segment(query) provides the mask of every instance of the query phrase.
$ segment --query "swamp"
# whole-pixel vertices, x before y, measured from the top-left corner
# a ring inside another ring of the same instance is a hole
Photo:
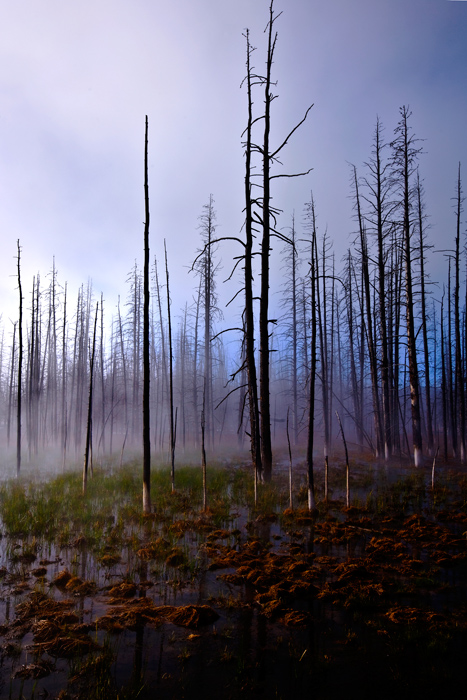
[[[334,698],[358,683],[360,698],[401,696],[436,697],[466,685],[467,671],[465,664],[467,618],[467,471],[461,465],[437,466],[434,482],[431,466],[418,468],[400,462],[387,464],[351,456],[349,479],[350,501],[346,502],[346,464],[337,460],[330,463],[328,492],[325,500],[322,471],[316,470],[317,509],[308,511],[305,466],[298,461],[293,472],[293,509],[290,505],[288,464],[277,463],[271,484],[258,484],[256,500],[252,468],[233,458],[207,468],[207,507],[203,507],[202,470],[195,466],[178,467],[174,492],[169,467],[152,468],[152,513],[141,513],[141,463],[136,460],[120,466],[107,462],[96,463],[84,496],[79,470],[37,479],[25,473],[21,478],[4,481],[0,488],[0,697],[18,700],[40,698],[99,700],[141,698]]]

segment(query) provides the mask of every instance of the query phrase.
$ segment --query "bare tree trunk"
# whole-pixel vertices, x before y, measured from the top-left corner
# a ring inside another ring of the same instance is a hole
[[[29,375],[27,383],[28,387],[27,407],[28,411],[27,429],[28,431],[28,443],[29,459],[31,462],[33,442],[33,414],[35,390],[35,386],[34,382],[35,376],[35,342],[36,336],[35,313],[36,309],[35,298],[35,277],[33,277],[31,311],[31,328],[29,348],[28,359],[28,369]]]
[[[124,429],[125,441],[126,439],[129,423],[128,414],[128,403],[127,380],[127,365],[124,340],[123,328],[120,309],[120,298],[118,301],[118,318],[119,330],[120,350],[122,363],[123,383],[123,392],[124,414]]]
[[[349,343],[350,369],[355,428],[357,441],[359,445],[363,445],[363,416],[358,383],[355,357],[354,342],[354,337],[355,331],[354,324],[353,301],[353,293],[352,278],[354,273],[352,263],[351,253],[349,248],[348,257],[347,286],[347,293],[346,300],[348,336]]]
[[[374,345],[373,318],[373,313],[371,305],[371,289],[369,269],[369,261],[367,236],[360,206],[359,187],[357,177],[357,172],[354,165],[353,169],[357,216],[359,227],[359,232],[361,251],[361,259],[363,284],[364,286],[362,292],[364,298],[366,333],[371,379],[373,408],[376,443],[376,455],[379,456],[383,453],[383,430],[380,411],[378,381],[377,360],[376,349]]]
[[[418,219],[419,239],[420,274],[421,296],[421,315],[424,358],[425,390],[427,441],[427,448],[430,455],[433,453],[433,446],[434,442],[433,433],[433,424],[431,398],[430,365],[428,335],[428,322],[426,308],[425,260],[424,223],[422,195],[422,187],[418,171],[417,172],[417,182],[416,186]]]
[[[443,445],[444,461],[448,462],[448,422],[447,407],[448,401],[447,392],[446,369],[446,363],[445,358],[446,354],[444,332],[444,290],[441,302],[440,323],[440,334],[441,356],[441,368],[442,372],[441,385],[442,407],[443,425]]]
[[[423,458],[418,369],[416,345],[415,324],[415,315],[413,293],[411,244],[412,232],[411,211],[412,207],[410,178],[414,171],[416,155],[421,151],[415,147],[415,139],[409,135],[409,125],[410,111],[405,106],[400,109],[401,119],[396,130],[396,138],[393,143],[395,174],[399,181],[399,185],[402,195],[403,237],[405,273],[406,301],[407,343],[408,350],[412,427],[413,451],[415,466],[421,466]]]
[[[350,488],[349,473],[350,471],[347,444],[343,428],[340,417],[338,412],[336,410],[336,413],[342,438],[345,452],[346,468],[346,507],[349,508],[350,506]]]
[[[245,353],[248,378],[248,394],[250,425],[250,446],[255,477],[255,484],[262,479],[263,471],[260,438],[258,395],[255,353],[255,337],[254,326],[252,272],[253,228],[253,220],[251,186],[252,126],[253,122],[252,109],[252,78],[250,62],[252,49],[249,42],[249,34],[247,29],[246,33],[247,47],[247,70],[248,110],[248,122],[246,130],[245,161],[245,233],[246,237],[245,244],[245,256],[244,275],[245,297],[244,325],[245,329]]]
[[[98,311],[99,304],[97,303],[94,323],[93,338],[90,359],[90,367],[89,388],[88,403],[87,420],[86,435],[85,450],[83,470],[83,494],[85,494],[87,489],[88,469],[90,452],[92,456],[92,414],[93,390],[93,380],[95,356],[96,334]],[[92,457],[91,458],[91,473],[92,471]]]
[[[100,357],[101,401],[101,421],[102,425],[101,436],[103,453],[105,454],[106,450],[105,434],[106,420],[106,403],[105,380],[104,355],[104,316],[103,295],[101,292],[101,297],[100,342]]]
[[[320,289],[317,275],[316,294],[317,313],[320,344],[321,376],[322,402],[322,414],[324,426],[324,452],[325,486],[325,500],[327,499],[328,493],[328,476],[329,454],[330,439],[329,420],[329,393],[328,370],[327,336],[326,329],[327,318],[326,311],[326,271],[325,267],[326,255],[326,234],[323,238],[322,255],[322,266],[321,270],[323,299],[320,298]],[[317,262],[318,256],[316,251],[316,260]]]
[[[157,303],[159,315],[159,319],[161,338],[162,380],[160,383],[161,387],[161,409],[164,404],[164,400],[168,403],[168,397],[169,391],[168,386],[169,382],[168,377],[166,344],[162,311],[162,305],[160,288],[158,274],[157,261],[155,258],[154,262],[155,284],[155,288],[157,299]],[[162,440],[161,436],[160,443],[160,449],[163,450]],[[161,431],[162,429],[162,420],[161,422]]]
[[[67,286],[65,282],[64,299],[63,324],[62,351],[62,386],[61,405],[62,427],[61,433],[62,469],[65,470],[66,461],[67,439],[67,404],[66,400],[67,382],[67,342],[66,326]]]
[[[203,511],[206,511],[207,507],[207,476],[206,472],[207,466],[206,458],[205,441],[205,389],[203,389],[203,403],[201,417],[201,439],[202,461],[203,485]]]
[[[17,245],[17,275],[19,295],[19,309],[18,332],[18,375],[17,398],[17,457],[16,461],[17,473],[18,478],[20,474],[21,462],[21,449],[22,445],[21,436],[21,412],[22,390],[22,375],[23,353],[22,321],[23,307],[23,301],[21,281],[20,259],[21,255],[20,243],[18,238]]]
[[[293,470],[292,455],[290,440],[289,429],[289,410],[287,411],[286,430],[287,442],[288,446],[289,462],[289,506],[290,510],[293,510],[293,493],[292,489],[293,481],[292,474]]]
[[[456,201],[456,228],[455,251],[455,277],[454,300],[455,351],[455,360],[456,414],[459,433],[460,459],[464,464],[465,460],[465,440],[465,390],[464,375],[462,365],[461,334],[460,329],[461,321],[459,304],[460,288],[460,236],[461,218],[463,197],[462,192],[460,168],[459,162]]]
[[[384,437],[384,452],[386,461],[392,454],[392,445],[389,391],[389,367],[386,310],[385,267],[384,261],[385,255],[384,244],[387,213],[387,200],[389,189],[385,175],[386,167],[382,163],[382,152],[383,146],[381,138],[381,125],[378,119],[375,131],[374,158],[371,166],[374,178],[375,201],[374,205],[376,220],[377,248],[378,287],[379,297],[379,318],[381,337],[381,381],[383,405]]]
[[[180,331],[179,357],[181,378],[180,379],[180,398],[182,418],[182,441],[183,449],[185,452],[186,446],[186,405],[185,401],[186,389],[185,377],[186,361],[187,335],[187,305],[185,305],[183,325]]]
[[[150,490],[151,468],[150,421],[150,368],[149,325],[149,305],[150,301],[149,282],[149,225],[150,221],[148,175],[148,119],[146,115],[145,124],[144,176],[145,221],[144,234],[144,297],[143,320],[143,513],[151,513],[151,495]]]
[[[198,424],[198,350],[198,330],[201,294],[201,287],[202,281],[200,277],[200,281],[196,303],[193,346],[192,384],[192,397],[193,405],[194,425],[195,426],[193,437],[195,446],[198,446],[198,432],[197,428]]]
[[[260,342],[260,411],[261,433],[261,450],[264,481],[270,481],[272,470],[271,419],[270,414],[270,374],[269,323],[269,271],[271,214],[270,199],[270,162],[271,156],[269,143],[270,133],[270,109],[273,96],[271,92],[271,73],[277,34],[273,35],[273,25],[274,21],[273,8],[273,1],[271,1],[269,13],[270,17],[268,25],[268,43],[264,92],[265,107],[264,118],[264,137],[262,150],[263,170],[262,178],[263,188],[262,219],[260,316],[259,320]]]
[[[173,351],[172,340],[170,300],[169,276],[166,245],[164,239],[165,262],[167,291],[168,332],[169,338],[169,384],[170,406],[170,441],[171,463],[171,477],[172,493],[175,489],[175,434],[174,411],[173,386]]]
[[[10,446],[11,424],[11,419],[13,403],[14,374],[15,370],[15,350],[16,332],[17,322],[14,322],[13,327],[13,337],[11,353],[11,359],[9,389],[8,411],[7,422],[7,443],[8,449]]]
[[[317,363],[316,352],[317,330],[317,318],[316,309],[317,297],[316,293],[318,285],[318,259],[316,235],[316,222],[313,197],[306,206],[308,225],[311,235],[311,264],[310,268],[311,296],[311,339],[310,362],[309,395],[308,433],[307,448],[307,468],[308,508],[311,512],[316,506],[314,480],[314,465],[313,458],[314,436],[315,402],[316,367]]]

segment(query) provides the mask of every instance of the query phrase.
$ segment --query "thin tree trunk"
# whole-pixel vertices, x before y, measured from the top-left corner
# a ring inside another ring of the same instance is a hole
[[[270,359],[269,336],[269,272],[271,211],[270,204],[270,162],[271,156],[269,143],[270,135],[270,108],[273,97],[271,93],[271,74],[277,34],[273,35],[273,3],[271,0],[269,13],[270,17],[268,25],[268,43],[266,67],[266,75],[264,83],[264,99],[265,103],[264,120],[264,136],[262,150],[262,159],[263,167],[262,180],[263,188],[262,211],[261,275],[260,313],[259,320],[260,344],[260,411],[261,433],[261,448],[263,475],[264,481],[270,481],[272,470],[271,419],[270,414]]]
[[[417,171],[417,199],[418,217],[419,239],[420,274],[421,296],[421,311],[422,331],[424,355],[425,390],[427,441],[427,448],[430,455],[433,453],[433,424],[431,398],[430,365],[428,336],[426,304],[425,269],[425,256],[424,233],[422,190],[419,174]]]
[[[310,362],[309,395],[308,433],[307,448],[307,474],[308,508],[311,512],[316,506],[314,480],[314,464],[313,459],[314,437],[315,401],[316,367],[317,363],[316,352],[317,328],[316,301],[316,292],[318,284],[318,258],[316,236],[316,222],[313,197],[307,207],[307,214],[311,231],[311,267],[310,271],[311,291],[311,339]]]
[[[459,439],[460,457],[463,464],[465,461],[465,394],[464,375],[462,365],[461,334],[460,328],[461,324],[461,320],[459,300],[460,292],[460,237],[462,202],[463,202],[460,169],[460,164],[459,162],[456,201],[456,228],[455,251],[455,277],[454,300],[455,351],[455,372],[456,394],[456,413],[459,435]]]
[[[87,422],[85,450],[83,472],[83,494],[86,494],[88,475],[89,456],[92,451],[92,413],[93,391],[93,381],[94,367],[97,323],[99,302],[97,303],[94,324],[93,337],[90,361],[90,367],[89,390],[88,403]],[[92,457],[91,459],[91,473],[92,471]]]
[[[257,380],[255,353],[255,334],[254,327],[252,271],[253,237],[253,220],[251,186],[252,126],[253,122],[252,109],[252,78],[250,60],[252,49],[249,42],[249,33],[247,29],[246,33],[247,47],[247,70],[248,112],[248,122],[246,130],[245,159],[245,237],[245,255],[244,276],[245,298],[244,324],[245,328],[245,351],[248,380],[248,392],[250,427],[250,446],[253,466],[255,473],[255,486],[258,480],[262,480],[263,472],[260,436]]]
[[[22,325],[23,303],[20,262],[21,252],[20,244],[18,238],[17,245],[17,275],[19,295],[19,309],[18,332],[18,375],[17,398],[17,457],[16,461],[17,473],[18,478],[20,474],[21,464],[21,450],[22,444],[21,437],[21,412],[22,390],[22,375],[23,353],[23,332]]]
[[[149,282],[149,225],[150,221],[149,202],[148,169],[148,119],[146,115],[145,124],[144,174],[145,223],[144,230],[144,296],[143,319],[143,513],[151,513],[151,491],[150,487],[151,473],[150,417],[150,368],[149,325],[149,305],[150,301]]]
[[[170,436],[171,470],[171,479],[172,493],[175,489],[175,435],[174,412],[173,383],[173,355],[172,336],[171,321],[169,276],[167,254],[165,240],[164,241],[165,263],[166,274],[167,292],[168,331],[169,339],[169,385],[170,407]]]
[[[11,355],[10,379],[9,384],[9,398],[8,405],[7,428],[7,444],[8,448],[10,447],[11,425],[11,419],[13,403],[14,374],[15,370],[15,350],[16,332],[17,322],[14,322],[13,327],[13,337]]]

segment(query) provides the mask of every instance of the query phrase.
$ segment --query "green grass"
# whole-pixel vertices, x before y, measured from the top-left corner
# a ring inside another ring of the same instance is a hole
[[[47,481],[33,480],[11,480],[0,485],[0,514],[4,531],[11,536],[36,536],[52,542],[57,536],[64,544],[68,538],[83,536],[90,541],[104,540],[109,544],[117,544],[123,536],[125,529],[133,523],[138,529],[144,522],[150,528],[150,521],[142,516],[142,470],[139,462],[132,462],[119,469],[95,468],[93,477],[89,479],[86,494],[82,493],[81,473],[77,472],[55,477]],[[177,514],[189,514],[202,508],[202,470],[192,467],[178,467],[176,474],[176,491],[172,494],[169,468],[153,469],[151,479],[151,492],[154,517],[170,520]],[[227,496],[232,475],[230,470],[212,467],[208,471],[208,504],[215,515],[228,518],[229,508]]]

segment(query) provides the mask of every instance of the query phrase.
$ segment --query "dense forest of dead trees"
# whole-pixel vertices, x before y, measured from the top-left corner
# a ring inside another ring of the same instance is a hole
[[[373,452],[379,459],[408,456],[418,465],[439,450],[445,460],[454,457],[465,461],[466,439],[465,431],[467,355],[467,325],[466,250],[462,220],[463,200],[460,163],[453,193],[455,221],[446,255],[446,279],[428,280],[429,257],[440,253],[429,242],[421,164],[421,141],[414,135],[410,108],[403,106],[391,139],[386,139],[382,121],[376,120],[371,152],[361,168],[350,166],[350,191],[354,206],[354,221],[349,223],[349,249],[334,251],[331,236],[319,228],[319,205],[311,195],[300,217],[291,212],[287,230],[284,213],[270,204],[273,178],[301,176],[274,172],[279,154],[305,120],[311,108],[276,148],[270,142],[273,55],[277,37],[274,31],[275,16],[271,2],[265,76],[256,74],[251,63],[254,50],[246,31],[248,121],[243,137],[245,157],[245,224],[241,234],[224,237],[240,244],[231,277],[239,279],[240,288],[233,298],[241,307],[226,344],[216,292],[222,238],[216,238],[216,212],[211,194],[200,215],[200,249],[188,276],[193,291],[182,312],[171,319],[168,262],[165,256],[165,284],[161,282],[157,258],[145,247],[145,270],[134,263],[127,278],[124,298],[111,314],[101,294],[97,302],[91,282],[82,285],[73,301],[54,264],[44,280],[39,274],[27,285],[21,278],[21,249],[18,241],[17,277],[20,299],[18,320],[2,325],[0,347],[0,429],[3,443],[16,453],[19,473],[22,443],[29,462],[51,449],[63,466],[85,454],[86,471],[93,455],[124,455],[125,451],[142,449],[144,399],[146,440],[149,435],[154,454],[174,463],[176,443],[180,455],[212,453],[249,448],[258,479],[270,478],[274,447],[286,445],[286,423],[294,446],[306,448],[309,480],[309,506],[313,505],[313,462],[319,444],[325,466],[339,430],[352,444]],[[282,280],[268,278],[274,241],[281,246]],[[277,319],[270,319],[270,287],[281,296]],[[264,93],[264,113],[254,115],[254,89]],[[149,225],[149,198],[145,181],[146,221]]]
[[[289,410],[292,445],[304,447],[309,439],[310,418],[325,461],[338,431],[335,414],[338,409],[349,442],[369,449],[382,459],[397,455],[432,455],[439,446],[441,456],[465,458],[465,385],[467,362],[467,327],[465,285],[466,250],[462,240],[462,187],[460,169],[454,193],[455,214],[451,248],[446,253],[446,279],[435,283],[427,278],[426,267],[434,251],[428,243],[422,181],[414,165],[405,185],[388,168],[392,146],[382,142],[382,125],[376,123],[374,159],[364,166],[361,176],[354,167],[351,172],[357,234],[338,265],[329,234],[318,230],[315,200],[306,204],[302,222],[292,215],[288,241],[282,245],[281,314],[270,338],[271,444],[284,446],[286,417]],[[125,298],[111,318],[100,296],[97,305],[91,283],[83,284],[73,302],[54,265],[45,279],[38,274],[30,283],[29,294],[23,281],[22,350],[19,320],[3,326],[0,347],[0,417],[3,442],[14,451],[17,437],[18,403],[21,399],[23,458],[31,463],[40,453],[53,448],[63,463],[86,454],[112,455],[141,448],[143,381],[143,275],[136,262],[129,273]],[[156,258],[152,261],[150,314],[151,440],[155,453],[169,459],[172,448],[171,410],[177,410],[177,447],[183,455],[200,448],[202,416],[207,452],[247,447],[250,423],[244,337],[240,335],[236,352],[230,337],[227,351],[215,297],[216,265],[214,247],[209,244],[214,232],[215,210],[211,195],[201,218],[202,253],[193,269],[193,299],[176,318],[169,347],[167,289],[158,276]],[[91,437],[88,422],[91,372],[93,377]],[[379,160],[383,146],[387,160]],[[310,390],[314,398],[310,413]]]

